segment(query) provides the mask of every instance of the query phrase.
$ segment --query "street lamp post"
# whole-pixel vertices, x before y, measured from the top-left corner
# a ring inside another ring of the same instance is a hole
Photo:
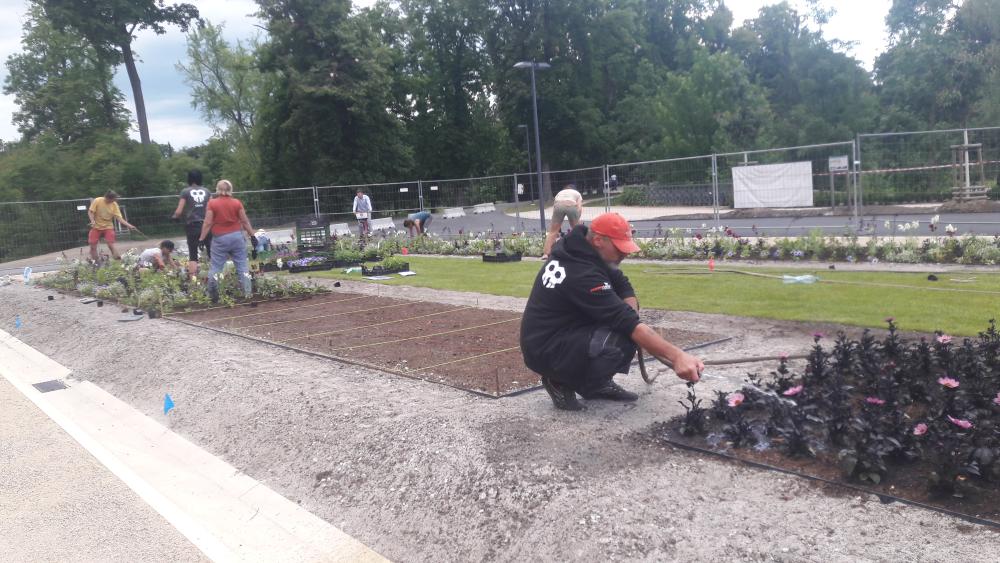
[[[535,70],[544,70],[552,67],[548,63],[531,61],[522,61],[515,64],[513,68],[520,69],[528,68],[531,72],[532,99],[535,139],[537,179],[539,183],[539,205],[541,232],[546,232],[546,225],[544,209],[544,188],[542,176],[542,171],[537,103],[537,96],[535,74]]]
[[[529,196],[532,201],[535,199],[533,185],[534,181],[532,177],[531,170],[532,166],[531,161],[531,153],[530,148],[531,148],[529,136],[529,130],[528,126],[524,124],[518,125],[518,129],[524,129],[526,144],[526,152],[528,165],[529,189]]]

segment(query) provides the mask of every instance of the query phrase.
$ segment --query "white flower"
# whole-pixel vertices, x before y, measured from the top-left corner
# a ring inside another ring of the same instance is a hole
[[[903,223],[905,224],[899,224],[897,225],[897,229],[900,231],[904,231],[908,230],[909,226],[910,225]]]
[[[945,227],[945,231],[948,233],[952,233],[957,232],[957,228],[952,225],[953,224],[949,224]]]
[[[938,215],[936,215],[932,217],[930,221],[931,224],[937,224],[940,220],[940,216]]]
[[[919,221],[915,220],[910,224],[913,230],[917,230],[919,227]]]
[[[283,263],[282,259],[278,258],[276,261],[276,264],[279,270],[283,268]]]
[[[692,233],[692,229],[690,228],[686,228],[685,230],[686,234],[690,234]]]
[[[872,265],[873,264],[877,264],[879,261],[877,257],[873,257],[871,260]]]
[[[701,226],[702,229],[705,229],[706,228],[706,224],[704,223],[702,223]]]
[[[887,219],[884,223],[884,227],[887,229],[891,229],[891,222],[888,220]]]

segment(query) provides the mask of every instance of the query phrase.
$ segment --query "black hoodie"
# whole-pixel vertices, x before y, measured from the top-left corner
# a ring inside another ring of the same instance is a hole
[[[534,371],[547,375],[556,373],[574,376],[583,372],[587,367],[589,342],[594,328],[606,326],[629,337],[640,321],[638,313],[622,300],[634,296],[634,290],[625,275],[619,270],[610,268],[586,239],[588,228],[580,224],[554,246],[549,260],[537,275],[522,319],[521,330],[521,347],[526,365]]]

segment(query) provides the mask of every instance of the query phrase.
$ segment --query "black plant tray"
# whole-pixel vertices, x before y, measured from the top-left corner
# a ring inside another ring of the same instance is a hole
[[[334,262],[327,262],[302,266],[290,266],[288,269],[290,273],[297,273],[315,271],[324,271],[333,269],[335,267]]]
[[[375,266],[370,269],[362,265],[362,276],[376,276],[392,274],[409,270],[409,263],[404,263],[399,267],[386,269],[379,266]]]
[[[334,260],[332,263],[334,268],[344,268],[361,266],[362,264],[361,262],[355,261],[338,260]]]
[[[274,272],[281,271],[287,269],[287,266],[283,265],[282,269],[278,267],[277,264],[266,263],[260,265],[260,271],[265,272]]]
[[[483,262],[494,262],[498,263],[503,262],[517,262],[522,260],[522,253],[509,254],[501,252],[502,253],[491,254],[483,254]]]

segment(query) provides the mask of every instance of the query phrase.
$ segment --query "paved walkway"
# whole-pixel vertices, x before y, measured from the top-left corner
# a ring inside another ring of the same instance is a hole
[[[71,379],[70,370],[0,329],[0,457],[0,561],[314,561],[379,563],[386,561],[379,554],[265,485],[166,428],[167,416],[149,417],[90,382]]]
[[[0,523],[0,560],[12,561],[205,561],[205,557],[172,526],[18,391],[5,378],[0,377]]]

